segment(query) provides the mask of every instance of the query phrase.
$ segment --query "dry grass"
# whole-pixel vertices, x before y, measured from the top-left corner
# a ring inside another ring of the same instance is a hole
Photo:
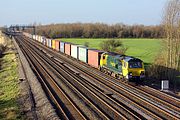
[[[17,101],[18,95],[19,93],[18,80],[17,63],[15,54],[11,53],[11,49],[12,45],[10,44],[11,42],[4,37],[0,37],[0,44],[1,42],[0,49],[2,54],[3,52],[3,56],[1,53],[0,62],[0,119],[4,120],[11,119],[21,119],[18,106]],[[8,54],[4,54],[5,51]],[[0,32],[0,36],[2,35]],[[11,54],[8,53],[10,52]]]
[[[157,55],[154,61],[150,67],[148,69],[147,67],[147,72],[149,77],[154,77],[156,79],[163,79],[162,76],[166,76],[164,74],[166,69],[165,66],[166,62],[165,64],[165,57],[163,52],[161,52],[161,53]]]

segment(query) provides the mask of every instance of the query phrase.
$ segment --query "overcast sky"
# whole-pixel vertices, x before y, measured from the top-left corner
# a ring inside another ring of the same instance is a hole
[[[80,22],[85,23],[94,22],[92,23],[101,22],[110,24],[121,23],[128,24],[132,25],[133,24],[156,25],[161,23],[162,14],[163,12],[163,8],[168,0],[1,0],[0,7],[0,26],[15,24],[22,24],[39,23],[43,24],[60,23],[69,23]]]

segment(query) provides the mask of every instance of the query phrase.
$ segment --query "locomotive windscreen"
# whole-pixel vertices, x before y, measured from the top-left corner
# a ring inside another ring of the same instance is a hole
[[[136,61],[132,62],[134,61],[130,62],[129,63],[129,68],[142,68],[142,62],[138,61],[140,62]]]

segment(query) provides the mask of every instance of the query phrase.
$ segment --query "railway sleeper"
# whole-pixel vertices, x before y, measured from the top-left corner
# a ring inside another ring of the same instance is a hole
[[[48,53],[44,50],[41,51],[46,54]]]
[[[65,63],[57,58],[55,58],[53,59],[57,61],[61,64],[63,64]]]
[[[78,71],[70,67],[66,64],[63,65],[70,70],[75,74],[79,76],[80,74]]]
[[[51,58],[55,57],[53,56],[48,53],[47,52],[47,56]]]

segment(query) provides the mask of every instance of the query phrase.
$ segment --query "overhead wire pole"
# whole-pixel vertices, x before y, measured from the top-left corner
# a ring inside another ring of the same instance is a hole
[[[11,25],[9,28],[10,32],[11,30],[15,32],[17,29],[18,31],[22,30],[22,31],[26,29],[33,29],[33,34],[36,35],[36,28],[33,24],[33,26],[27,25],[28,26],[22,25],[14,25],[16,26]]]
[[[25,26],[27,25],[12,25],[8,28],[7,28],[3,31],[6,35],[10,36],[10,37],[19,35],[20,33],[21,32],[25,30],[26,29],[33,29],[33,31],[32,31],[35,36],[36,34],[36,26],[32,25],[33,26],[29,25]]]

